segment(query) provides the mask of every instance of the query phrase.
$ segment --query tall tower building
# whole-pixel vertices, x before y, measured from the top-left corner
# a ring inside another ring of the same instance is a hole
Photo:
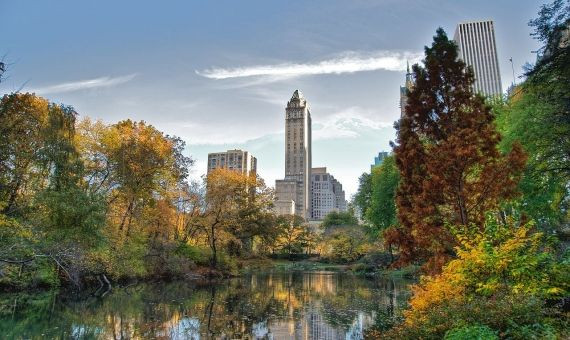
[[[413,76],[411,72],[410,71],[409,63],[407,63],[407,70],[406,75],[405,86],[400,86],[400,100],[401,116],[402,118],[405,112],[405,107],[407,103],[407,99],[408,91],[412,88],[413,84]]]
[[[458,24],[455,32],[454,39],[459,48],[459,56],[465,63],[473,68],[475,79],[473,90],[486,96],[502,95],[502,90],[497,51],[495,39],[495,33],[493,21],[479,21],[467,22]]]
[[[310,210],[311,202],[311,146],[312,142],[311,135],[311,118],[309,105],[299,90],[296,90],[287,104],[285,111],[285,180],[276,180],[276,194],[277,200],[276,205],[281,213],[285,207],[289,207],[291,201],[294,201],[294,213],[305,218],[310,218],[311,214]]]

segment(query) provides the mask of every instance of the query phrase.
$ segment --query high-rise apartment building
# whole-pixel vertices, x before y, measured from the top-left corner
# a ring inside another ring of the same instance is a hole
[[[333,211],[346,211],[347,207],[344,190],[342,190],[342,186],[332,175],[328,173],[326,167],[321,167],[317,168],[313,168],[311,174],[312,196],[311,215],[311,219],[316,220],[322,220],[328,214]]]
[[[459,56],[465,63],[473,68],[475,79],[473,90],[486,96],[502,95],[501,79],[500,75],[497,49],[496,45],[494,23],[490,20],[486,21],[475,21],[462,23],[458,24],[455,32],[454,39],[459,48]]]
[[[311,198],[311,145],[312,141],[311,136],[311,122],[310,107],[300,91],[296,90],[287,104],[285,111],[285,179],[276,181],[276,207],[283,209],[290,206],[289,201],[294,200],[294,213],[304,218],[309,219],[311,215],[310,210]]]
[[[207,172],[209,173],[213,170],[219,168],[223,168],[239,172],[248,175],[257,173],[257,159],[251,155],[248,151],[244,151],[237,149],[233,150],[229,150],[225,152],[211,153],[208,154],[208,165]]]

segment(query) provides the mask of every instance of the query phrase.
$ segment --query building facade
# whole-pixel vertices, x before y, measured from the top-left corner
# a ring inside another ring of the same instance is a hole
[[[300,91],[296,90],[287,104],[285,111],[285,179],[276,181],[276,205],[282,206],[286,205],[282,201],[288,201],[293,200],[295,203],[295,214],[307,219],[311,216],[310,208],[311,202],[311,164],[312,160],[311,147],[312,142],[311,129],[311,120],[310,107]]]
[[[409,63],[407,63],[407,68],[405,84],[404,86],[400,86],[400,102],[401,116],[402,118],[405,112],[405,108],[407,103],[407,99],[408,91],[412,88],[413,84],[413,76],[411,72],[410,71]]]
[[[458,24],[455,32],[454,39],[459,48],[459,58],[463,60],[467,65],[472,67],[474,73],[475,79],[473,90],[478,93],[488,96],[502,95],[502,89],[495,35],[494,24],[490,19],[486,21],[475,21],[462,23]]]
[[[331,175],[327,171],[326,167],[321,167],[317,168],[313,168],[311,172],[312,197],[311,212],[311,220],[322,220],[328,214],[333,211],[346,211],[347,205],[345,197],[345,193],[340,182],[339,182]]]
[[[383,152],[379,152],[377,157],[374,157],[374,164],[371,165],[371,172],[373,168],[378,166],[381,165],[384,159],[389,156],[389,152],[381,151]]]
[[[228,150],[224,152],[212,153],[208,153],[208,164],[207,173],[209,173],[213,170],[219,168],[227,169],[239,172],[243,174],[254,175],[257,173],[257,159],[254,157],[247,151],[237,149],[233,150]]]

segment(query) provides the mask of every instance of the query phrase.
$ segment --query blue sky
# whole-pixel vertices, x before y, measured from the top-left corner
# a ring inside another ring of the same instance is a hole
[[[356,191],[359,174],[368,170],[375,154],[389,148],[388,142],[394,138],[393,122],[399,117],[399,86],[404,82],[405,60],[417,61],[439,25],[452,37],[457,23],[470,20],[491,19],[495,21],[496,37],[504,90],[513,81],[509,57],[514,59],[515,73],[520,76],[522,64],[535,61],[536,42],[529,36],[528,20],[535,17],[541,2],[536,0],[472,1],[368,0],[274,1],[52,1],[0,0],[0,53],[9,64],[8,79],[0,85],[1,94],[17,90],[33,91],[53,101],[73,105],[80,114],[111,123],[128,118],[147,121],[166,133],[181,136],[187,143],[187,152],[197,161],[191,174],[196,179],[205,172],[207,153],[232,148],[245,148],[258,158],[259,172],[271,186],[284,173],[284,107],[295,89],[301,89],[311,106],[313,122],[313,166],[325,166],[344,186],[349,195]]]

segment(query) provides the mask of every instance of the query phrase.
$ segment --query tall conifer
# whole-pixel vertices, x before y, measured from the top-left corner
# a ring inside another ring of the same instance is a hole
[[[472,227],[482,227],[486,213],[498,209],[501,201],[515,196],[518,179],[525,162],[524,151],[516,144],[508,155],[502,155],[497,148],[500,136],[494,125],[494,115],[482,96],[471,91],[474,80],[473,71],[458,59],[457,44],[449,40],[443,29],[439,28],[431,47],[426,47],[424,66],[413,65],[415,84],[409,92],[404,115],[397,126],[397,144],[393,147],[401,178],[397,196],[398,217],[401,225],[398,230],[390,230],[385,234],[387,242],[400,246],[400,263],[405,264],[417,260],[427,260],[426,268],[427,272],[437,272],[453,253],[453,247],[456,243],[448,228],[451,224]]]

